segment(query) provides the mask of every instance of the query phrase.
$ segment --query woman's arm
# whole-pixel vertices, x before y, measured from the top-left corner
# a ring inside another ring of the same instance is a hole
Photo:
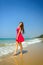
[[[17,35],[17,40],[18,38],[18,37],[21,31],[21,29],[20,27],[18,34]]]

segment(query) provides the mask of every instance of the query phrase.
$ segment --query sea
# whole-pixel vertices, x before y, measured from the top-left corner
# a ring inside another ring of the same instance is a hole
[[[15,44],[16,46],[16,39],[14,38],[0,38],[0,57],[4,56],[15,51],[15,46],[16,48]],[[25,38],[25,41],[23,42],[22,43],[23,48],[25,48],[29,45],[41,42],[43,41],[39,38]],[[20,47],[17,48],[20,49]]]

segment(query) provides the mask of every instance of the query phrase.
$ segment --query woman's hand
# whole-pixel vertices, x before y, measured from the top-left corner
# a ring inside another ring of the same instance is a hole
[[[16,38],[18,41],[18,36]]]
[[[18,40],[19,35],[21,31],[21,29],[20,29],[17,35],[16,39]]]

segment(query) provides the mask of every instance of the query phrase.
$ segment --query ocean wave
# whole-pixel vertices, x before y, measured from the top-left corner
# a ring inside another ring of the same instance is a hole
[[[7,45],[7,44],[6,42],[6,46],[0,47],[0,56],[1,56],[11,53],[15,51],[15,42],[13,45],[12,43]],[[43,40],[37,39],[31,39],[33,40],[29,40],[25,41],[22,43],[23,47],[27,47],[29,44],[33,44],[41,42]],[[20,47],[17,48],[20,49]]]
[[[0,56],[2,56],[13,52],[15,47],[13,46],[7,46],[5,47],[0,47]]]

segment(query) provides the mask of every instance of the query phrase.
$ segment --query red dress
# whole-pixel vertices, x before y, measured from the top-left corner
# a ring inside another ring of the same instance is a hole
[[[24,38],[21,32],[20,33],[18,37],[17,39],[16,37],[16,40],[19,44],[19,42],[23,42],[24,40]],[[17,31],[17,36],[20,29],[20,27],[18,27],[16,31]]]

